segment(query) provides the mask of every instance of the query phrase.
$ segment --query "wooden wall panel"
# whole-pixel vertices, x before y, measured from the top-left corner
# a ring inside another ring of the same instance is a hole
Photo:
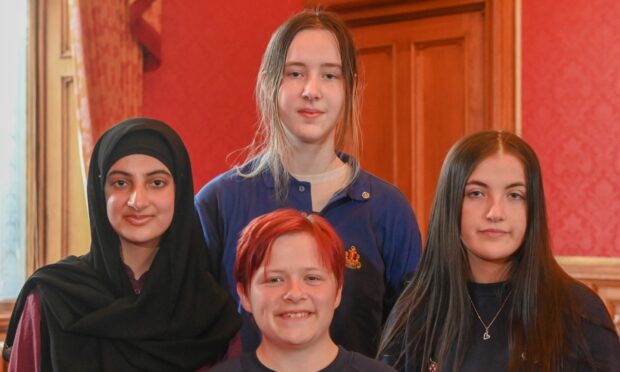
[[[38,212],[43,215],[41,231],[43,236],[38,247],[40,259],[35,262],[32,270],[44,264],[54,262],[70,254],[82,254],[89,249],[89,228],[87,211],[84,193],[84,182],[78,134],[78,127],[74,79],[75,69],[71,46],[68,9],[67,0],[56,2],[48,2],[43,4],[40,11],[44,14],[44,48],[41,58],[43,66],[40,78],[43,87],[41,101],[42,106],[39,124],[43,129],[44,134],[40,138],[40,147],[45,155],[42,161],[44,169],[42,188],[42,198]]]
[[[411,202],[417,215],[424,235],[439,172],[444,158],[451,145],[465,134],[491,126],[488,118],[492,115],[485,105],[485,89],[489,75],[484,73],[485,53],[483,47],[483,34],[484,18],[481,12],[468,12],[460,14],[451,14],[422,19],[366,25],[352,28],[360,53],[361,76],[364,88],[362,117],[363,141],[362,165],[371,172],[395,184]]]
[[[450,146],[463,135],[483,129],[515,130],[516,111],[515,38],[515,0],[437,0],[417,1],[395,0],[332,0],[326,1],[304,0],[306,7],[321,6],[336,11],[350,27],[360,52],[362,69],[366,68],[365,78],[368,82],[363,97],[365,106],[362,112],[364,147],[361,159],[363,167],[395,184],[410,201],[417,215],[422,234],[425,235],[428,218],[441,165]],[[393,47],[391,69],[363,66],[378,63],[366,56],[366,51],[387,46]],[[386,86],[376,84],[382,79],[394,82],[393,95],[386,94]],[[369,105],[368,101],[377,99],[382,103]],[[390,121],[394,117],[395,126],[386,127]]]
[[[361,67],[360,72],[361,81],[363,81],[365,92],[362,103],[362,123],[363,143],[361,155],[361,162],[366,168],[375,170],[376,175],[392,183],[396,181],[398,169],[398,158],[395,146],[385,146],[394,142],[397,131],[397,118],[394,106],[397,74],[395,70],[396,65],[394,45],[383,45],[366,48],[360,48],[358,52]]]
[[[462,39],[455,39],[438,42],[424,43],[417,46],[414,51],[414,88],[417,92],[414,103],[416,136],[416,163],[417,182],[414,183],[417,197],[416,210],[420,217],[424,216],[428,219],[436,184],[444,157],[452,144],[466,133],[466,121],[465,108],[466,104],[465,53]]]

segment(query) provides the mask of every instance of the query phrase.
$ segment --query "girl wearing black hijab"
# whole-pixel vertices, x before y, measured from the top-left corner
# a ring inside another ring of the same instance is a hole
[[[4,353],[5,359],[10,356],[9,370],[74,371],[173,371],[194,370],[212,364],[223,356],[231,339],[240,327],[239,317],[228,294],[217,285],[207,270],[208,264],[202,234],[193,206],[193,184],[188,154],[179,136],[164,123],[152,119],[136,118],[121,122],[106,132],[95,146],[90,164],[87,189],[92,242],[90,252],[80,257],[72,256],[37,270],[25,284],[18,298],[10,321]]]

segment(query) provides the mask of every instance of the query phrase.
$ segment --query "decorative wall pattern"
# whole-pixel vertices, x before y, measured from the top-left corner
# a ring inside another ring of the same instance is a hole
[[[589,256],[620,256],[620,21],[620,2],[616,0],[522,0],[522,120],[523,136],[538,153],[543,169],[551,230],[556,253],[560,255]]]
[[[229,168],[233,159],[227,160],[228,154],[249,144],[253,135],[256,113],[253,93],[257,74],[263,52],[272,33],[283,21],[302,8],[302,0],[268,0],[252,2],[242,0],[193,2],[191,6],[181,0],[167,0],[162,3],[162,61],[158,70],[144,73],[144,97],[143,114],[163,120],[175,127],[187,145],[193,165],[194,179],[196,191],[207,181],[219,173]]]

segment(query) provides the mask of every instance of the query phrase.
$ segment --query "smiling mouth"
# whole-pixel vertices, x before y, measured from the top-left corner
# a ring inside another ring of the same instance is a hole
[[[286,312],[279,315],[281,317],[287,319],[305,319],[309,317],[310,313],[305,311],[301,311],[299,312]]]

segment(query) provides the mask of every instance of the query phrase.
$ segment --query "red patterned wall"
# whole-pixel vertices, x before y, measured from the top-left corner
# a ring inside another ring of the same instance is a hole
[[[254,2],[241,0],[217,1],[199,1],[167,0],[163,2],[162,37],[162,65],[157,71],[144,74],[144,115],[159,118],[174,126],[187,145],[193,165],[195,185],[197,189],[214,176],[230,167],[225,158],[231,151],[242,148],[250,142],[256,120],[253,89],[262,54],[271,34],[279,24],[302,8],[302,0],[263,0]]]
[[[563,255],[620,256],[620,104],[620,0],[522,0],[522,100],[523,136],[535,148],[542,162],[553,238],[557,253]],[[271,33],[284,19],[302,8],[302,0],[264,0],[260,2],[233,0],[226,2],[200,1],[189,5],[181,0],[168,0],[163,3],[162,65],[158,71],[145,74],[144,113],[171,123],[180,133],[189,148],[197,188],[229,166],[225,158],[231,151],[245,146],[251,139],[255,117],[253,87],[262,52]]]
[[[523,136],[536,150],[542,163],[553,239],[557,254],[588,256],[620,256],[620,0],[522,0],[522,120]]]

